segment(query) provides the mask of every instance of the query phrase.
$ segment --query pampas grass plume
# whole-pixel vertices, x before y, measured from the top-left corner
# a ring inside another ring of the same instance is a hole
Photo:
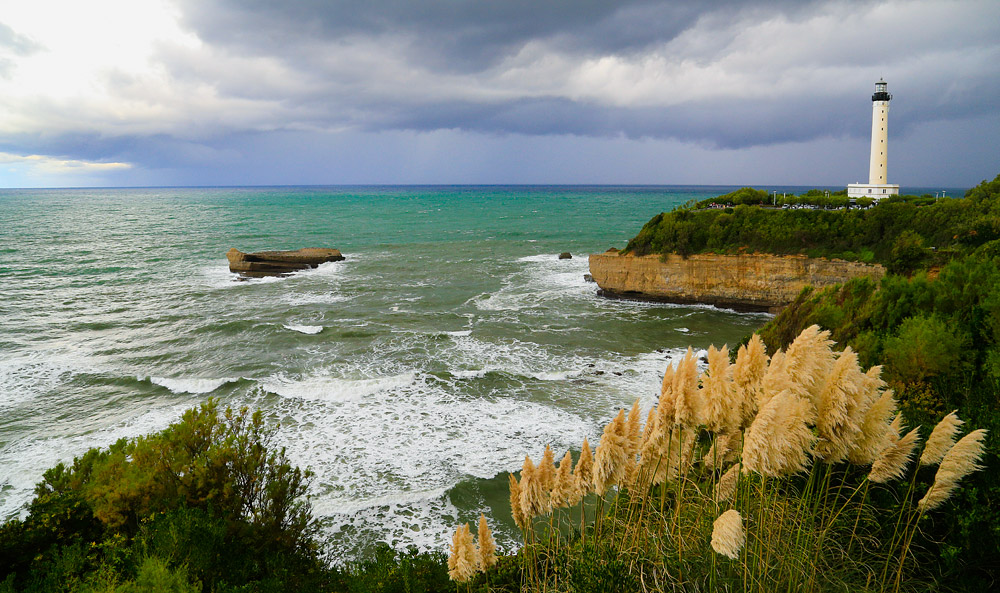
[[[746,433],[743,452],[743,461],[744,471],[753,471],[769,477],[786,476],[805,470],[810,462],[810,453],[816,438],[809,426],[812,416],[812,406],[810,402],[787,391],[782,391],[769,400],[761,409]]]
[[[768,367],[768,359],[763,341],[758,334],[754,334],[746,345],[740,347],[733,368],[733,379],[740,410],[740,428],[744,429],[749,425],[758,409],[758,402],[761,398],[762,382]]]
[[[915,428],[885,450],[882,455],[873,465],[869,477],[872,482],[879,483],[884,483],[894,479],[898,479],[903,476],[910,461],[918,441],[919,428]]]
[[[622,480],[631,483],[637,474],[638,470],[636,457],[639,452],[642,439],[642,423],[640,406],[638,398],[636,399],[628,415],[625,428],[626,439],[625,442],[626,453],[625,460],[625,466]]]
[[[520,488],[521,507],[524,515],[529,522],[532,518],[548,513],[548,493],[543,490],[539,475],[539,470],[534,466],[530,456],[526,456],[522,469]]]
[[[578,493],[581,498],[590,493],[593,489],[593,456],[591,448],[585,436],[581,448],[581,453],[578,459],[574,474],[576,488]]]
[[[883,451],[894,443],[898,437],[898,432],[893,428],[891,423],[896,409],[896,404],[892,390],[885,390],[877,401],[867,410],[862,421],[860,436],[853,444],[848,454],[848,460],[852,463],[860,465],[871,465],[880,458]]]
[[[521,501],[521,491],[520,484],[511,472],[509,475],[509,485],[511,513],[517,527],[523,531],[527,529],[528,525],[528,519],[523,512]]]
[[[704,423],[709,430],[717,433],[733,431],[739,428],[742,418],[741,402],[737,396],[735,386],[733,382],[733,368],[729,361],[729,349],[724,345],[720,350],[711,345],[708,350],[708,367],[707,372],[702,378],[702,395],[700,399],[703,404],[702,414]]]
[[[823,381],[828,374],[833,362],[832,342],[829,338],[830,332],[825,330],[821,330],[818,325],[812,325],[802,331],[789,346],[785,353],[784,368],[792,382],[791,388],[793,393],[809,400],[813,405],[818,405],[818,397],[823,385]]]
[[[553,489],[555,481],[555,474],[554,453],[549,445],[546,445],[542,459],[537,468],[537,474],[540,485],[544,492],[548,493]]]
[[[703,462],[706,469],[713,470],[724,465],[738,454],[738,450],[741,446],[741,433],[735,432],[733,433],[723,433],[716,436],[708,450],[703,457]]]
[[[714,522],[711,540],[711,545],[714,551],[729,558],[734,560],[738,558],[739,552],[745,542],[745,534],[743,528],[741,515],[734,509],[730,509],[718,517]]]
[[[553,508],[564,508],[575,504],[579,499],[572,473],[572,456],[568,450],[560,462],[556,471],[555,481],[551,494],[551,504]]]
[[[481,571],[486,571],[497,563],[496,544],[486,520],[484,514],[481,514],[479,521],[478,528],[477,548],[479,563],[479,567]]]
[[[697,426],[700,422],[701,403],[699,396],[698,383],[697,360],[690,346],[684,357],[678,365],[674,380],[673,390],[674,394],[674,421],[676,425],[692,427]]]
[[[955,438],[960,428],[965,423],[956,415],[957,410],[948,414],[935,426],[927,440],[919,461],[920,466],[930,466],[939,464],[954,444]]]
[[[878,392],[868,388],[876,386],[860,369],[856,353],[848,346],[838,357],[824,383],[819,395],[817,421],[816,426],[820,439],[816,448],[817,456],[829,463],[837,463],[844,460],[862,435],[862,425],[866,411],[878,397]]]
[[[593,481],[595,491],[598,495],[603,495],[608,486],[620,482],[626,469],[627,441],[624,410],[620,410],[618,414],[605,428],[594,456]]]
[[[785,369],[785,351],[778,349],[770,359],[767,369],[761,382],[761,387],[757,394],[758,396],[757,404],[758,410],[763,408],[766,403],[775,395],[783,391],[788,390],[791,386],[791,379]]]
[[[468,523],[464,523],[458,527],[454,535],[448,562],[448,573],[451,580],[461,583],[469,580],[478,571],[479,561],[477,554],[477,550],[472,538]]]
[[[926,494],[918,503],[918,508],[922,514],[935,509],[948,499],[962,478],[970,473],[983,468],[978,464],[984,452],[984,441],[987,433],[986,429],[978,429],[968,434],[957,442],[945,455],[941,462],[932,485]]]
[[[733,465],[721,477],[715,487],[714,496],[718,502],[731,500],[738,484],[739,476],[739,465]]]

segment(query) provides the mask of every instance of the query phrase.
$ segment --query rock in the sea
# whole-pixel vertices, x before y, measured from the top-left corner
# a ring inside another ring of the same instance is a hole
[[[565,259],[572,259],[572,256],[570,252],[563,252],[559,254],[558,259],[562,260]]]
[[[227,253],[230,271],[248,277],[281,276],[292,272],[316,267],[322,263],[340,261],[346,259],[339,250],[327,248],[307,248],[291,251],[268,251],[252,253],[244,253],[233,247]]]
[[[589,283],[593,283],[595,282],[594,278],[591,274],[587,273],[588,274],[584,274],[584,281]]]

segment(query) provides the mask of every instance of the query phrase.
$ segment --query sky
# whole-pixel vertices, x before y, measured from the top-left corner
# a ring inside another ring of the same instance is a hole
[[[889,120],[888,181],[907,187],[969,187],[1000,173],[1000,1],[723,0],[0,0],[0,187],[355,184],[659,184],[840,186],[867,181],[873,84],[884,77],[893,96]]]

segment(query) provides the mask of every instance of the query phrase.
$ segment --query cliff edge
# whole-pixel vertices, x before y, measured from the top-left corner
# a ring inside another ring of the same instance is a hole
[[[814,258],[798,255],[745,254],[735,255],[699,254],[685,257],[675,254],[637,256],[610,251],[589,256],[590,273],[605,296],[656,300],[678,303],[703,303],[741,310],[776,311],[793,301],[805,286],[823,287],[844,282],[863,275],[879,279],[887,273],[883,265]]]

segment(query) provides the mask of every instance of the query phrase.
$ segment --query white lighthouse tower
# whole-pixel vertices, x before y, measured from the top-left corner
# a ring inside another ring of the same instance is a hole
[[[889,103],[892,97],[887,91],[887,83],[881,79],[875,85],[875,92],[872,96],[873,106],[869,179],[868,184],[848,184],[848,197],[854,198],[867,197],[879,199],[891,195],[898,195],[900,186],[887,183],[887,146],[888,134],[887,130]]]

